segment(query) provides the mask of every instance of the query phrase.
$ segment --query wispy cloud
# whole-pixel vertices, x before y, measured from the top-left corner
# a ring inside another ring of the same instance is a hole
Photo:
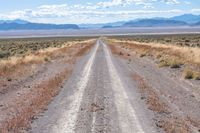
[[[200,8],[196,8],[191,10],[192,13],[196,13],[199,14],[200,12]]]
[[[181,3],[177,0],[110,0],[112,1],[105,2],[101,2],[97,3],[97,6],[100,7],[109,8],[107,7],[120,6],[118,5],[122,6],[135,5],[143,5],[144,8],[152,8],[153,3],[158,2],[163,2],[167,4],[177,4]]]
[[[163,0],[165,3],[170,4],[179,4],[181,3],[177,0]]]
[[[15,11],[11,12],[8,14],[0,15],[0,18],[9,19],[15,19],[19,18],[23,19],[27,19],[50,18],[85,18],[90,17],[88,18],[101,17],[118,17],[118,18],[126,16],[127,17],[132,17],[140,15],[155,14],[160,14],[175,13],[179,13],[183,11],[179,10],[162,10],[164,11],[156,10],[124,10],[114,11],[108,10],[110,11],[104,10],[98,10],[88,7],[84,7],[76,6],[72,7],[67,5],[43,5],[34,10],[28,9],[19,11]],[[87,10],[84,9],[87,8]]]
[[[162,16],[187,13],[199,13],[200,9],[193,9],[185,11],[183,10],[177,9],[161,10],[157,10],[153,8],[153,4],[156,2],[163,3],[167,5],[170,4],[179,4],[181,3],[177,0],[109,0],[111,1],[103,2],[99,2],[95,4],[87,3],[83,5],[78,4],[76,5],[69,5],[65,4],[55,5],[42,5],[34,9],[27,9],[15,11],[13,11],[9,13],[0,14],[0,19],[17,19],[17,18],[29,20],[39,22],[44,22],[63,23],[70,22],[81,23],[84,21],[85,23],[93,21],[99,22],[108,21],[114,21],[122,19],[131,19],[139,17],[149,17]],[[142,7],[141,10],[133,9],[129,8],[129,10],[125,8],[132,5]],[[117,7],[115,6],[120,6],[122,7],[117,9],[119,10],[113,10],[109,8]]]

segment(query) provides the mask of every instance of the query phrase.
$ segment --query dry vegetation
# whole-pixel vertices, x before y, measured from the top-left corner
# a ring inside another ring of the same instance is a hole
[[[78,39],[76,38],[38,38],[33,39],[20,39],[6,40],[1,40],[0,42],[0,46],[2,51],[10,53],[8,57],[4,56],[1,60],[0,58],[0,76],[3,76],[11,74],[16,71],[20,68],[20,69],[24,66],[26,66],[30,64],[38,64],[48,62],[63,55],[67,51],[68,47],[74,44],[76,44],[81,43],[81,39],[83,42],[83,38]],[[14,47],[14,50],[11,49]],[[19,51],[23,51],[24,52],[19,52]],[[26,70],[25,67],[24,70]]]
[[[138,86],[142,94],[142,98],[141,96],[142,99],[146,99],[147,104],[149,105],[149,109],[155,111],[159,113],[163,113],[167,114],[169,113],[167,104],[166,104],[160,100],[159,96],[154,90],[154,89],[149,86],[145,83],[144,79],[139,76],[139,75],[135,73],[133,74],[133,78],[136,82],[137,81]]]
[[[58,94],[58,93],[62,87],[63,81],[67,79],[71,75],[72,68],[69,68],[65,65],[69,64],[73,66],[77,58],[87,53],[95,43],[95,39],[87,39],[80,41],[80,39],[77,40],[76,38],[72,39],[62,38],[55,38],[59,40],[51,45],[51,41],[48,41],[50,47],[42,46],[42,42],[46,45],[45,40],[30,39],[35,45],[40,48],[36,50],[30,50],[25,49],[23,54],[19,55],[17,54],[11,55],[0,60],[0,92],[0,96],[4,96],[6,94],[11,94],[8,92],[16,92],[16,94],[10,98],[12,100],[5,103],[7,105],[1,105],[0,112],[1,112],[0,125],[0,132],[4,133],[11,132],[19,132],[28,128],[31,120],[36,118],[35,116],[40,112],[45,109],[48,104],[54,96]],[[65,69],[60,70],[56,70],[55,74],[49,75],[48,77],[44,77],[43,81],[37,82],[37,84],[27,87],[30,89],[24,89],[23,83],[26,83],[26,79],[32,78],[32,73],[36,73],[36,68],[41,66],[42,64],[50,66],[54,64],[59,61],[65,66]],[[19,80],[21,76],[24,81],[20,81],[21,86],[19,86],[23,88],[8,90],[6,90],[11,84],[14,77]],[[24,45],[21,46],[26,45],[26,41],[29,42],[29,39],[24,39]],[[17,92],[23,89],[23,93]],[[38,40],[41,44],[38,46]],[[16,48],[19,48],[17,44]],[[48,40],[50,38],[45,38]],[[16,41],[14,38],[14,42]]]
[[[141,94],[141,99],[145,100],[145,101],[149,107],[148,108],[153,111],[157,113],[156,123],[157,127],[161,128],[167,133],[187,133],[192,132],[186,120],[185,120],[179,116],[178,116],[172,112],[169,111],[170,109],[167,103],[166,103],[160,98],[161,94],[158,93],[160,92],[156,92],[153,88],[149,86],[143,78],[138,75],[139,74],[134,73],[133,76],[134,81],[136,81],[140,90]]]
[[[200,48],[196,47],[179,46],[175,45],[169,45],[157,43],[144,43],[133,41],[128,41],[125,39],[120,40],[115,38],[115,39],[111,38],[106,40],[110,47],[112,52],[113,53],[128,60],[128,64],[132,59],[133,63],[136,58],[138,59],[146,56],[149,59],[153,59],[157,63],[158,67],[169,67],[175,69],[174,71],[168,71],[171,72],[182,72],[183,77],[186,79],[190,79],[199,80],[200,78]],[[136,82],[141,94],[141,99],[145,101],[148,106],[148,109],[152,110],[155,114],[154,118],[156,122],[156,126],[162,128],[165,132],[170,133],[188,133],[193,132],[194,128],[199,128],[199,123],[193,118],[189,117],[189,115],[185,116],[178,112],[173,110],[173,108],[170,103],[166,100],[166,95],[161,92],[156,88],[152,88],[148,83],[148,79],[146,80],[136,73],[134,71],[133,76],[133,80]],[[175,71],[179,69],[181,71]],[[194,81],[197,82],[199,81]]]
[[[129,37],[115,37],[108,39],[108,43],[115,45],[113,44],[120,44],[117,46],[119,46],[124,49],[127,49],[133,51],[141,57],[146,57],[144,56],[150,57],[158,63],[158,67],[162,67],[179,68],[183,66],[184,67],[189,67],[190,71],[192,71],[192,77],[186,78],[189,76],[184,76],[190,73],[189,72],[183,71],[183,75],[186,79],[190,79],[189,78],[198,80],[199,79],[200,61],[200,49],[198,46],[194,47],[183,45],[163,44],[159,43],[158,44],[159,40],[155,41],[156,39],[167,37],[165,38],[169,39],[169,35],[167,36],[161,36],[157,35],[159,36],[153,36],[154,37],[152,40],[155,40],[151,41],[152,36],[140,36],[142,37],[137,36]],[[192,41],[199,41],[200,35],[188,35],[188,37],[185,36],[187,35],[179,35],[175,36],[174,34],[173,38],[171,35],[171,38],[173,41],[178,43],[180,38],[189,39],[195,39]],[[146,41],[141,41],[142,39],[150,41],[149,42],[150,43],[143,43]],[[138,38],[141,38],[140,42],[138,42]],[[157,42],[157,43],[151,43],[153,42]]]
[[[64,45],[65,45],[66,42],[69,42],[74,41],[79,42],[87,39],[91,39],[91,37],[59,37],[55,38],[34,38],[10,39],[0,39],[0,59],[7,58],[11,56],[23,56],[28,53],[33,53],[39,50],[49,48],[58,48]]]
[[[200,72],[192,70],[189,68],[185,68],[183,73],[183,77],[186,79],[189,79],[200,80]]]
[[[178,46],[196,47],[200,47],[200,35],[198,34],[176,34],[178,35],[174,34],[176,35],[143,35],[127,36],[118,36],[113,38],[120,40],[121,40],[134,41],[145,43],[149,43],[149,42],[153,43],[170,44],[170,45],[172,44]]]
[[[57,75],[46,81],[41,83],[33,88],[27,93],[23,95],[22,95],[16,99],[15,98],[15,102],[9,105],[7,105],[8,107],[7,112],[9,111],[13,113],[8,117],[7,117],[2,121],[0,121],[0,131],[5,132],[5,133],[9,131],[14,132],[18,132],[21,130],[28,129],[26,128],[30,126],[30,120],[34,119],[34,116],[38,114],[41,111],[46,108],[46,107],[53,97],[58,94],[58,93],[61,88],[62,87],[60,87],[65,79],[69,76],[71,72],[68,70],[64,70],[66,71],[61,72]]]

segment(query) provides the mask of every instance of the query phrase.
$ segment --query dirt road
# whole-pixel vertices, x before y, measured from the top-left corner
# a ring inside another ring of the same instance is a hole
[[[131,81],[132,80],[129,74],[129,70],[124,69],[122,65],[118,64],[118,62],[114,60],[112,55],[107,45],[105,45],[102,41],[98,40],[95,46],[88,55],[82,58],[77,64],[71,77],[65,85],[60,93],[51,103],[48,107],[48,110],[43,113],[38,119],[33,122],[31,132],[40,133],[38,132],[45,133],[92,133],[100,132],[115,133],[132,133],[155,132],[159,131],[155,128],[151,118],[153,115],[146,111],[147,109],[143,106],[144,104],[140,99],[139,93],[135,86]]]
[[[129,59],[120,58],[112,53],[110,47],[101,40],[99,39],[91,50],[90,53],[80,59],[75,66],[73,73],[69,80],[65,84],[62,90],[49,105],[47,110],[38,117],[32,124],[32,129],[28,132],[35,133],[146,133],[169,132],[180,132],[184,133],[191,132],[199,132],[199,123],[199,97],[198,86],[193,86],[181,80],[176,82],[176,79],[166,76],[166,71],[162,71],[155,67],[153,63],[144,59],[138,59],[128,54],[132,61]]]

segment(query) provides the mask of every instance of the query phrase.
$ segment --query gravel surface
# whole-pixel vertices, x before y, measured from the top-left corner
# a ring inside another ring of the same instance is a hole
[[[75,66],[72,74],[69,80],[66,81],[61,92],[54,99],[49,105],[46,111],[39,115],[38,119],[34,120],[31,126],[32,128],[27,132],[36,133],[150,133],[165,132],[170,133],[175,132],[179,133],[196,132],[200,132],[200,106],[199,102],[200,96],[199,89],[199,81],[195,82],[195,83],[184,80],[178,76],[173,76],[174,73],[178,73],[178,70],[165,69],[161,69],[156,66],[155,62],[147,58],[140,58],[129,50],[117,47],[118,51],[114,53],[111,52],[112,48],[99,39],[96,44],[86,56],[81,57]],[[116,55],[117,52],[122,54]]]
[[[62,91],[60,93],[49,105],[46,111],[39,116],[32,124],[32,129],[28,132],[37,133],[106,133],[146,133],[163,132],[157,128],[153,122],[153,113],[147,109],[144,102],[140,98],[139,92],[131,78],[130,74],[130,70],[127,65],[122,62],[118,62],[112,54],[106,44],[105,44],[99,39],[96,44],[88,55],[82,58],[76,65],[73,73],[69,80],[65,84]]]

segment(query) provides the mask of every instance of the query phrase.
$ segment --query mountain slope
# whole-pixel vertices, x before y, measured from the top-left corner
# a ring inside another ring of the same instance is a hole
[[[159,17],[150,18],[146,19],[142,18],[137,18],[130,21],[121,21],[106,23],[86,24],[81,24],[77,25],[73,24],[60,24],[62,25],[50,24],[32,23],[25,20],[18,19],[14,20],[0,20],[0,30],[40,30],[59,29],[77,29],[81,28],[86,29],[105,28],[109,28],[126,27],[171,27],[176,26],[174,27],[181,26],[199,26],[200,24],[197,22],[200,22],[200,15],[186,14],[184,14],[182,15],[169,18]]]
[[[200,26],[200,21],[196,23],[191,26]]]
[[[25,20],[17,19],[14,20],[0,20],[0,24],[5,23],[11,23],[24,24],[31,23]]]
[[[184,15],[172,17],[173,18],[169,18],[170,20],[183,21],[189,23],[196,23],[200,21],[200,15],[199,15],[185,14]]]
[[[5,23],[0,23],[0,30],[44,30],[59,29],[79,29],[79,26],[74,24],[62,24],[58,25],[54,24],[49,24],[33,23],[23,23],[25,24],[13,23],[14,22],[10,23],[4,22]]]
[[[144,20],[135,21],[137,22],[133,21],[130,21],[124,24],[123,26],[128,27],[163,27],[178,26],[185,26],[189,25],[185,22],[172,20],[164,20],[148,19],[142,19]]]

